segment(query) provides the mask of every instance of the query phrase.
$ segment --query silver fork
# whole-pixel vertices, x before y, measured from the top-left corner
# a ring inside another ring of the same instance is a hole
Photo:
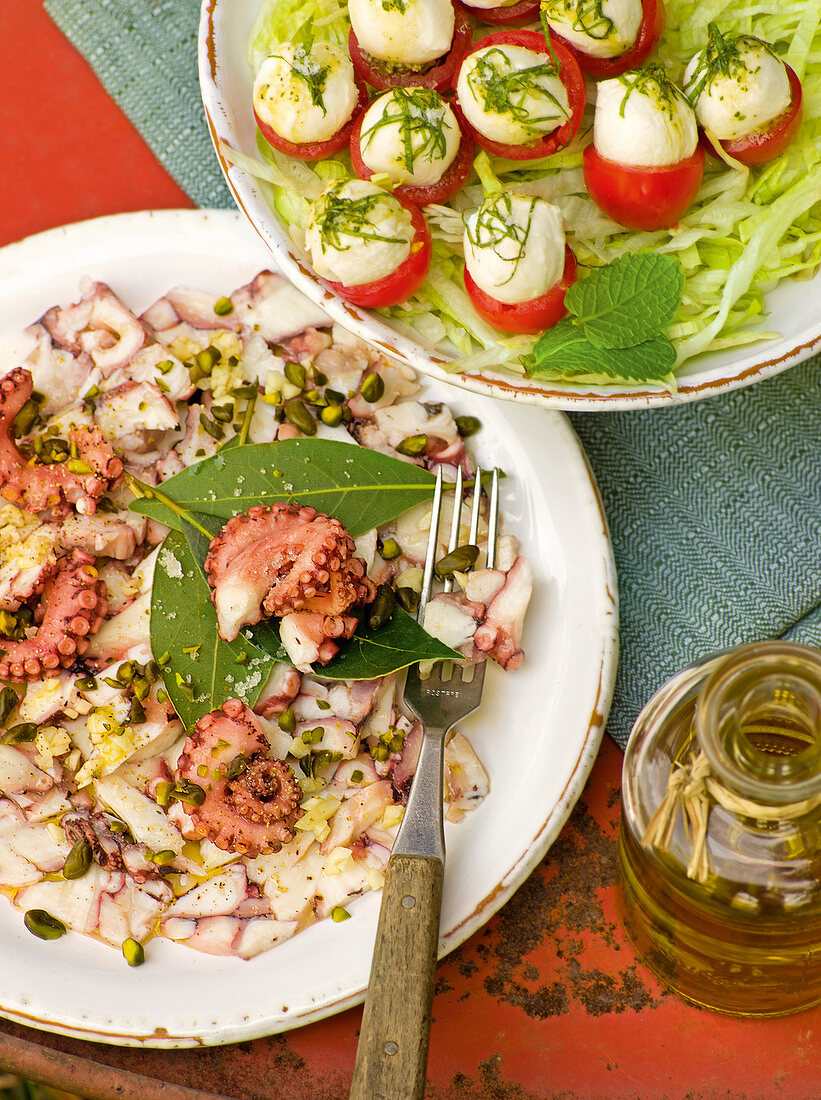
[[[351,1100],[420,1100],[424,1095],[445,858],[443,822],[443,771],[445,738],[454,725],[477,709],[481,699],[485,668],[484,662],[464,670],[450,662],[437,662],[426,679],[421,677],[418,664],[408,670],[404,699],[424,727],[421,749],[404,817],[387,867],[375,945],[350,1096]],[[422,622],[433,584],[443,491],[441,467],[437,475],[418,620]],[[488,538],[488,567],[494,568],[498,513],[498,471],[492,473]],[[462,504],[462,477],[459,469],[454,490],[454,504],[448,552],[458,545]],[[477,468],[471,512],[469,544],[477,544],[480,513],[482,472]],[[452,591],[453,580],[445,579],[445,591]]]

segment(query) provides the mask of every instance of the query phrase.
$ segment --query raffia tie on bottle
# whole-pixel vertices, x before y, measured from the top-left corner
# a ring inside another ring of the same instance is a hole
[[[762,804],[740,797],[721,784],[712,774],[709,761],[705,753],[701,750],[684,763],[675,762],[670,774],[665,795],[650,821],[641,840],[644,847],[654,847],[661,851],[669,851],[679,812],[681,810],[686,831],[692,845],[692,851],[687,867],[687,877],[704,885],[711,873],[707,843],[709,816],[712,808],[716,803],[731,813],[763,821],[770,821],[799,816],[821,806],[821,793],[803,801],[786,805]]]

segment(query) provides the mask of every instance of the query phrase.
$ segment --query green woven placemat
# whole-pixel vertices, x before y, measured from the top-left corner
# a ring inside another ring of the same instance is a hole
[[[621,661],[608,730],[622,745],[643,702],[676,670],[711,651],[744,642],[776,637],[821,645],[821,358],[817,358],[767,381],[725,396],[675,408],[619,413],[572,414],[572,418],[598,479],[610,525],[619,576],[621,607]],[[46,0],[46,9],[95,70],[108,91],[133,122],[167,170],[199,206],[233,206],[212,149],[201,104],[195,63],[199,0]]]
[[[677,670],[716,649],[774,637],[821,647],[821,358],[817,357],[771,379],[726,395],[678,407],[619,413],[572,414],[571,418],[597,475],[611,532],[619,576],[622,654],[609,730],[622,744],[639,710],[659,686]]]
[[[232,208],[235,204],[219,168],[204,118],[197,73],[197,41],[200,0],[46,0],[45,8],[63,32],[90,64],[106,89],[142,135],[163,166],[199,207]]]

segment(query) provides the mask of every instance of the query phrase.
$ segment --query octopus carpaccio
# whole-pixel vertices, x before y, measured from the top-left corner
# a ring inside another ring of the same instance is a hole
[[[400,674],[367,681],[322,681],[322,665],[358,624],[352,610],[370,603],[379,585],[419,592],[431,505],[419,505],[385,527],[353,540],[334,518],[300,506],[255,507],[229,521],[212,543],[206,566],[224,638],[264,615],[277,615],[290,663],[277,663],[252,709],[229,695],[187,731],[169,703],[149,634],[152,570],[167,528],[130,510],[132,477],[151,487],[206,457],[237,433],[251,396],[258,397],[244,431],[255,444],[317,433],[377,450],[455,478],[458,466],[469,479],[474,467],[463,438],[478,426],[457,421],[446,405],[424,401],[413,373],[338,329],[276,274],[264,272],[227,297],[176,287],[137,317],[107,285],[84,279],[78,302],[52,308],[26,330],[23,350],[0,380],[0,890],[25,914],[40,913],[120,949],[132,963],[145,957],[141,945],[158,935],[210,954],[249,959],[324,917],[344,918],[353,899],[380,886],[413,776],[422,730],[402,708]],[[435,596],[426,611],[425,628],[472,661],[492,659],[511,671],[522,661],[521,628],[531,588],[530,566],[512,535],[500,537],[496,567],[458,575],[456,591]],[[446,747],[446,814],[455,821],[485,797],[490,781],[467,739],[457,730]]]

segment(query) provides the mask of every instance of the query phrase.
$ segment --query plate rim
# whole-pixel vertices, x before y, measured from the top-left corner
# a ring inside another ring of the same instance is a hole
[[[613,693],[618,655],[618,592],[613,552],[602,502],[590,464],[568,418],[559,412],[544,410],[568,455],[578,462],[577,476],[586,480],[589,498],[584,504],[592,532],[599,539],[593,548],[600,562],[602,607],[598,624],[598,685],[590,692],[592,703],[586,732],[582,738],[560,794],[525,851],[507,868],[492,891],[440,938],[439,959],[461,944],[503,905],[540,862],[567,819],[580,794],[597,755]],[[160,236],[170,232],[189,233],[200,239],[212,225],[223,231],[244,231],[247,237],[241,247],[250,253],[252,241],[250,228],[237,211],[182,209],[106,215],[33,234],[0,249],[0,281],[14,264],[18,270],[37,256],[53,258],[56,249],[77,244],[77,238],[100,236],[115,241],[119,232],[142,229],[147,225]],[[170,1034],[164,1027],[140,1034],[136,1029],[80,1025],[74,1012],[74,1022],[61,1021],[32,1007],[0,1005],[0,1015],[27,1026],[87,1040],[122,1045],[174,1048],[221,1044],[289,1030],[320,1020],[364,1001],[365,988],[343,994],[262,1029],[251,1020],[244,1025],[230,1025],[204,1034]],[[501,416],[517,418],[520,414],[515,407],[496,402]]]
[[[200,91],[208,129],[220,169],[237,205],[290,281],[302,292],[360,338],[374,344],[428,376],[475,393],[517,403],[568,411],[624,411],[681,405],[737,390],[774,376],[821,351],[821,321],[815,331],[803,331],[794,346],[775,352],[778,341],[772,341],[768,358],[765,342],[760,345],[764,357],[745,355],[728,374],[718,366],[702,381],[688,383],[686,376],[675,389],[620,385],[608,388],[569,383],[570,388],[561,385],[517,383],[516,376],[449,372],[444,365],[450,360],[436,349],[396,331],[379,317],[340,298],[323,279],[310,272],[268,206],[252,176],[226,159],[220,148],[221,142],[232,143],[233,127],[223,105],[219,84],[219,66],[215,35],[217,8],[226,0],[201,0],[198,40],[198,64]],[[272,223],[255,218],[253,209],[258,208]],[[229,134],[223,136],[220,131],[220,114]],[[821,270],[815,276],[821,293]]]

